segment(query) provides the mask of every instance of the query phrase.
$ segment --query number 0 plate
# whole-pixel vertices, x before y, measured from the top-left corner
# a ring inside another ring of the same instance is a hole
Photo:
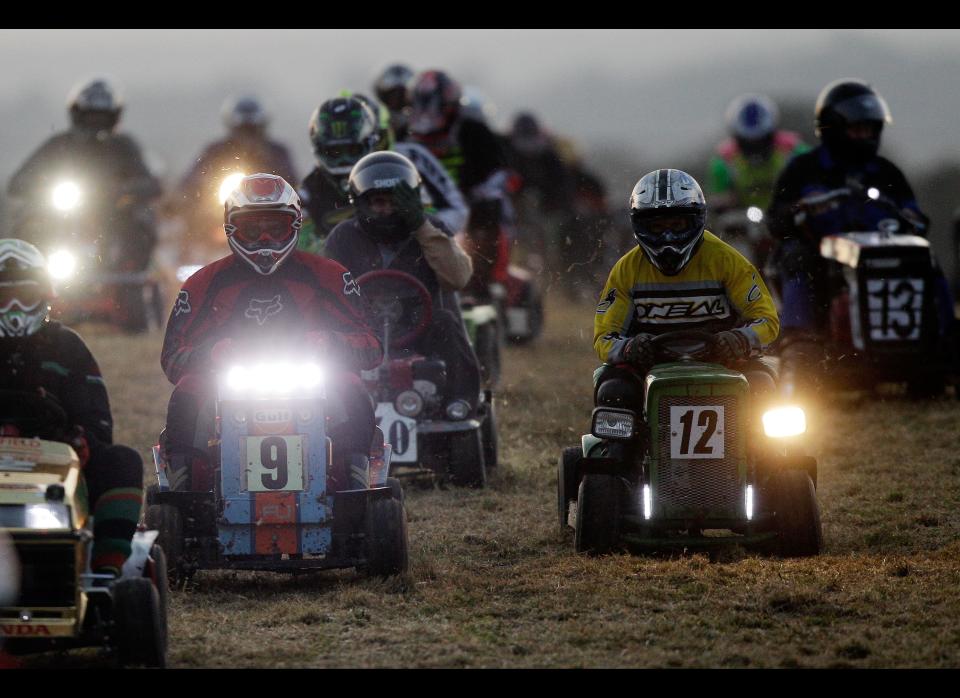
[[[417,441],[417,423],[416,419],[406,417],[397,413],[392,403],[382,402],[377,405],[376,412],[377,423],[383,431],[386,442],[392,446],[392,462],[399,463],[414,463],[418,462]]]
[[[273,435],[269,436],[246,436],[246,454],[247,466],[246,489],[250,492],[302,491],[304,487],[304,479],[302,435],[286,436]]]
[[[703,406],[670,406],[670,459],[724,459],[724,407],[720,405],[705,405]]]

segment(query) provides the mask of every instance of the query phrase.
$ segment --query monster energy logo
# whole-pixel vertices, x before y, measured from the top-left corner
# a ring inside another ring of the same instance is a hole
[[[342,138],[346,136],[347,132],[348,124],[343,121],[338,121],[331,124],[331,128],[333,137],[338,138]]]

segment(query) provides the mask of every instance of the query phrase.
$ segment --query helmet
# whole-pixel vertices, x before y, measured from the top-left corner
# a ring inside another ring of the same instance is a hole
[[[462,91],[459,84],[442,71],[431,70],[420,74],[415,80],[411,89],[411,106],[410,129],[411,133],[422,136],[447,132],[459,114]]]
[[[775,103],[766,96],[758,94],[747,94],[735,98],[729,105],[726,112],[726,119],[728,131],[746,155],[767,155],[771,150],[779,120],[779,112]]]
[[[522,112],[515,115],[510,134],[510,142],[517,151],[525,155],[531,156],[543,152],[549,145],[549,141],[535,116],[528,112]]]
[[[460,100],[460,113],[465,117],[485,124],[489,126],[496,114],[497,110],[495,105],[488,99],[484,93],[477,88],[472,86],[468,86],[463,89],[463,94]]]
[[[345,177],[362,157],[374,151],[380,138],[375,115],[368,106],[355,97],[339,97],[325,101],[315,110],[309,122],[309,134],[317,161],[321,168],[334,177]]]
[[[113,130],[119,121],[123,106],[123,101],[119,94],[109,83],[106,79],[98,78],[85,82],[79,83],[72,89],[67,101],[71,122],[76,128],[97,132]]]
[[[225,126],[229,131],[240,128],[257,129],[264,129],[269,121],[269,116],[258,99],[251,96],[229,97],[224,103],[221,109],[221,115]]]
[[[881,132],[884,124],[893,122],[886,102],[870,85],[859,79],[842,79],[830,83],[823,89],[818,97],[815,108],[816,134],[828,149],[841,159],[856,161],[865,161],[874,157],[879,149]],[[868,124],[872,129],[872,134],[865,138],[851,138],[847,133],[847,129],[854,124]]]
[[[346,97],[351,96],[365,104],[369,108],[376,118],[378,136],[378,140],[375,150],[388,150],[392,149],[394,142],[394,134],[392,126],[392,116],[391,112],[386,105],[377,99],[369,97],[361,93],[353,93],[348,90],[343,90],[340,95]]]
[[[30,336],[37,332],[47,320],[54,293],[44,255],[33,245],[21,239],[0,239],[0,338]]]
[[[258,173],[244,177],[227,198],[224,205],[224,227],[231,250],[259,273],[265,275],[272,274],[296,247],[299,230],[302,224],[302,209],[300,199],[293,187],[281,177],[272,174]]]
[[[352,203],[356,206],[358,223],[362,229],[377,240],[383,242],[398,242],[409,236],[410,232],[406,228],[397,212],[387,216],[378,215],[371,209],[370,201],[374,193],[390,192],[402,182],[406,183],[419,194],[421,182],[419,172],[411,161],[399,153],[387,151],[370,154],[361,159],[354,167],[349,176],[348,189]]]
[[[409,105],[408,85],[414,76],[414,72],[407,66],[400,64],[393,64],[384,69],[373,85],[375,95],[381,101],[392,111],[400,111]]]
[[[685,267],[702,241],[706,214],[706,204],[701,188],[694,178],[685,172],[674,169],[659,169],[644,175],[634,187],[629,201],[631,222],[637,241],[653,265],[666,275],[675,275]],[[677,219],[677,225],[664,225],[670,219]]]

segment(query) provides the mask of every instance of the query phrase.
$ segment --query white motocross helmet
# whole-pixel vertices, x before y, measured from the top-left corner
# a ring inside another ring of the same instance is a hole
[[[272,174],[258,173],[244,177],[226,199],[224,206],[224,228],[232,251],[261,275],[271,275],[295,249],[302,223],[302,207],[300,199],[294,188],[281,177]]]
[[[675,169],[659,169],[644,175],[635,186],[629,200],[631,223],[638,243],[654,266],[666,275],[677,275],[687,265],[703,238],[706,213],[706,203],[701,188],[694,178],[685,172]],[[670,220],[669,228],[662,225],[664,220]]]
[[[0,239],[0,338],[22,337],[34,335],[49,318],[50,304],[55,295],[47,268],[47,261],[42,253],[34,245],[19,239]]]

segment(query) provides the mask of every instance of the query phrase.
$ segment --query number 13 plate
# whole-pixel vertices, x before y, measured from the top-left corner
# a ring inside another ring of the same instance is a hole
[[[724,459],[724,407],[720,405],[705,405],[703,406],[670,406],[670,459]]]

